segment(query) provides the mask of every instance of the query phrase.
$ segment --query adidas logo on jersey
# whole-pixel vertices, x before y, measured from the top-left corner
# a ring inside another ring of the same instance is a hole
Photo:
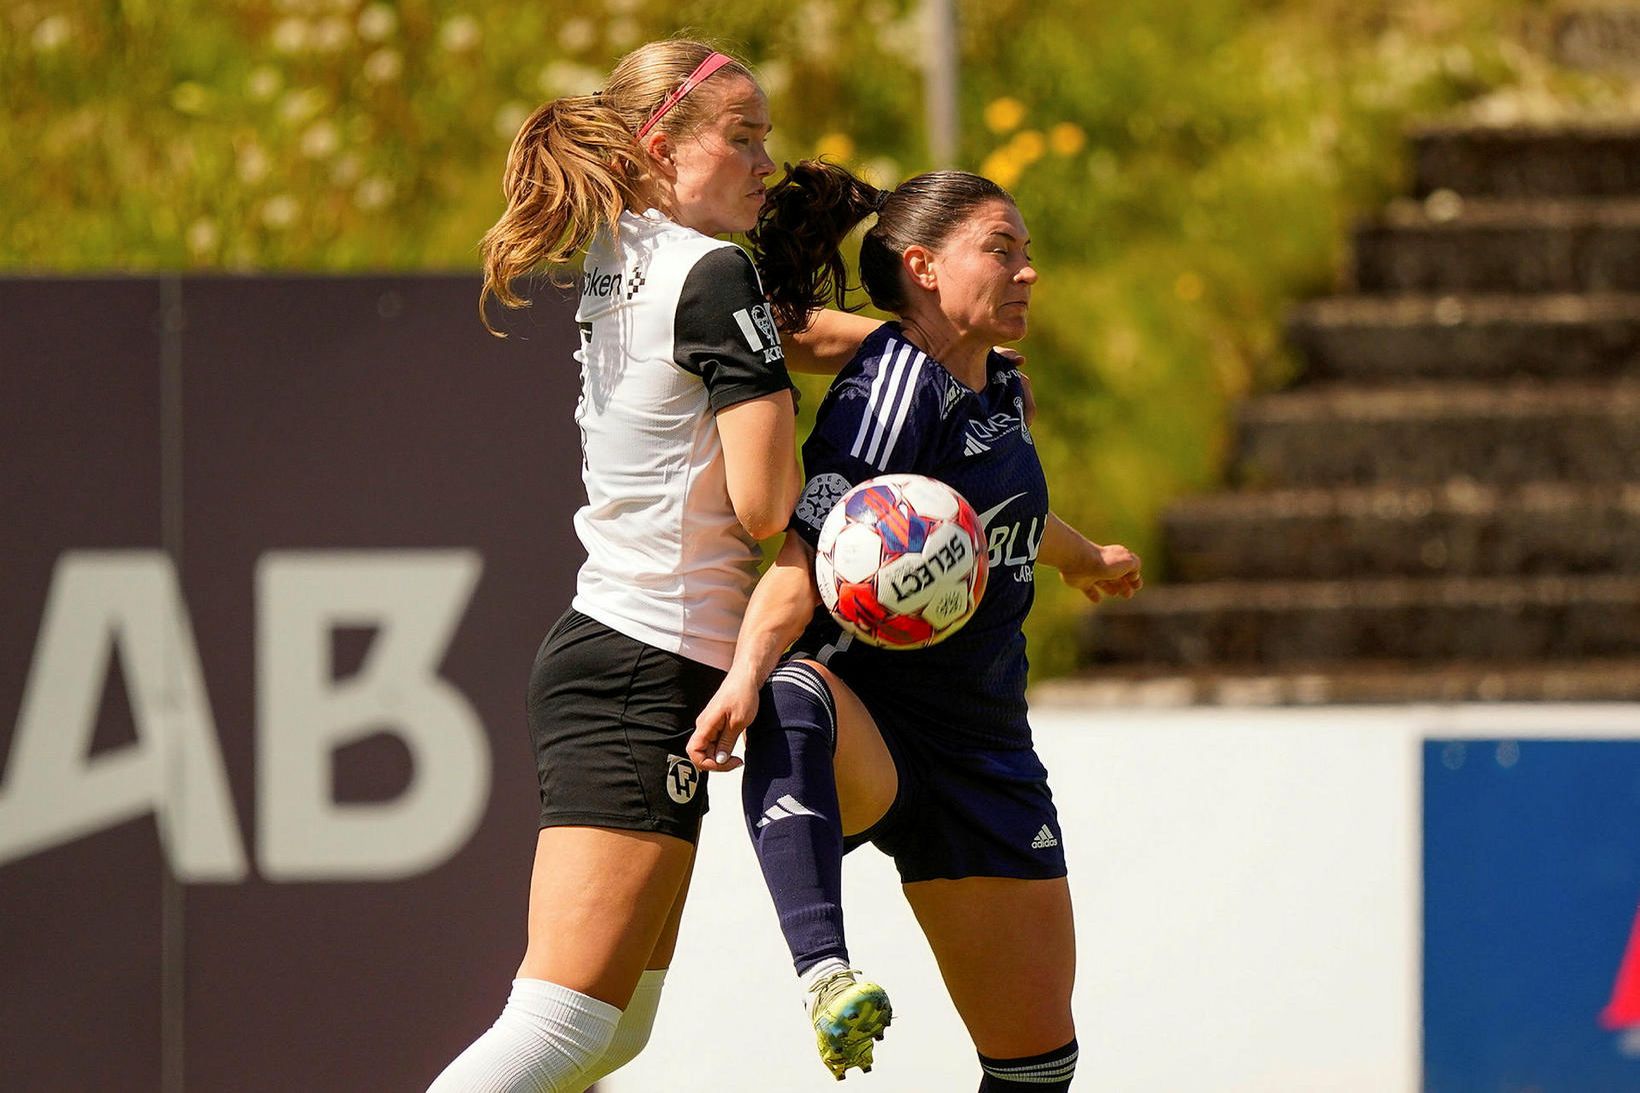
[[[1031,843],[1032,849],[1044,849],[1059,846],[1059,841],[1047,825],[1043,825]]]
[[[800,815],[817,816],[789,794],[779,798],[776,804],[769,807],[755,826],[759,830],[778,820]]]
[[[964,446],[964,454],[968,456],[976,455],[990,450],[990,446],[978,440],[972,436],[966,436]]]

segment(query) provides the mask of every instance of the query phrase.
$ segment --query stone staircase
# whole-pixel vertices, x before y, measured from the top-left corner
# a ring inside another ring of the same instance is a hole
[[[1229,492],[1182,501],[1163,515],[1166,583],[1090,614],[1081,640],[1082,674],[1038,688],[1037,700],[1127,704],[1640,699],[1640,122],[1493,127],[1448,123],[1413,132],[1414,190],[1356,232],[1350,291],[1296,308],[1288,335],[1308,366],[1294,389],[1253,399],[1241,409]]]

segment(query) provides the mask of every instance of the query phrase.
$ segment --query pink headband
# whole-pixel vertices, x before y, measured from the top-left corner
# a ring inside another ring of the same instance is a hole
[[[718,52],[713,52],[698,66],[668,98],[664,100],[637,132],[636,139],[641,141],[656,124],[691,91],[720,68],[732,61],[731,57]]]

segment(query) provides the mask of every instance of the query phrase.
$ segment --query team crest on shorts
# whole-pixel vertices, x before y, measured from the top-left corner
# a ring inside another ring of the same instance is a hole
[[[674,755],[668,755],[668,771],[666,785],[668,794],[673,801],[679,804],[686,804],[690,802],[697,791],[700,781],[700,773],[690,759]]]

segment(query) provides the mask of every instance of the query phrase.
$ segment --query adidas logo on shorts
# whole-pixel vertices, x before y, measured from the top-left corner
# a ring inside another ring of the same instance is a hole
[[[1059,841],[1047,825],[1043,825],[1030,844],[1033,849],[1043,849],[1059,846]]]

